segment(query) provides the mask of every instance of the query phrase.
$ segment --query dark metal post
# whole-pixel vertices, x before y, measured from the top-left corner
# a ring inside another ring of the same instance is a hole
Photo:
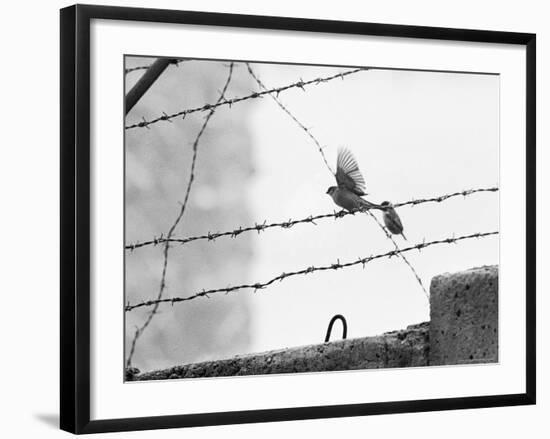
[[[125,100],[125,115],[130,111],[143,95],[158,78],[169,64],[177,63],[177,59],[165,58],[159,58],[151,65],[133,87],[127,94]]]

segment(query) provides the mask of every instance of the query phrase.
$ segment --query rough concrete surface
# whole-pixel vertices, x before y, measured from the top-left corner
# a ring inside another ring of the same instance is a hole
[[[142,373],[135,369],[126,370],[126,380],[134,381],[248,375],[273,374],[364,369],[466,364],[494,362],[498,361],[498,266],[487,266],[456,273],[439,275],[432,279],[430,290],[430,321],[410,326],[403,330],[392,331],[378,336],[350,339],[233,357],[228,359],[175,366],[171,368]]]
[[[498,266],[486,266],[451,274],[447,273],[437,276],[432,279],[430,290],[431,299],[430,328],[430,365],[440,365],[477,363],[498,361]]]
[[[213,361],[177,366],[167,369],[134,375],[128,374],[127,378],[131,380],[153,380],[241,375],[276,374],[289,373],[401,367],[424,366],[428,361],[428,323],[422,323],[417,325],[413,325],[404,330],[394,331],[378,336],[343,340],[235,357],[225,360]]]

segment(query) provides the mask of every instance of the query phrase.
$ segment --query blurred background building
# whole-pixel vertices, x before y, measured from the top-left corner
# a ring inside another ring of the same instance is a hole
[[[176,218],[188,184],[192,154],[192,146],[207,113],[198,113],[151,130],[130,130],[126,132],[125,148],[126,170],[126,197],[125,236],[127,243],[167,233]],[[190,236],[223,229],[229,224],[247,224],[253,220],[247,192],[241,189],[248,185],[253,171],[253,154],[246,112],[217,111],[201,138],[198,150],[197,171],[188,205],[174,236]],[[162,307],[138,342],[132,363],[143,370],[214,357],[231,355],[247,350],[250,343],[250,307],[248,301],[233,294],[213,300],[188,302],[186,306]],[[164,296],[186,295],[210,285],[223,285],[241,281],[248,276],[252,257],[251,236],[244,236],[237,240],[219,240],[214,247],[211,242],[199,241],[185,246],[171,245]],[[131,115],[154,115],[161,109],[169,113],[185,107],[199,106],[217,100],[227,76],[228,68],[218,63],[187,62],[178,67],[169,67],[132,110]],[[145,300],[157,295],[160,283],[163,260],[163,244],[126,253],[126,302]],[[126,314],[126,343],[127,349],[137,326],[142,324],[151,308],[145,308]],[[244,75],[235,75],[230,86],[231,93],[248,93],[252,84]],[[138,57],[126,57],[126,69],[149,64],[155,59]],[[142,74],[143,70],[126,74],[127,91]]]

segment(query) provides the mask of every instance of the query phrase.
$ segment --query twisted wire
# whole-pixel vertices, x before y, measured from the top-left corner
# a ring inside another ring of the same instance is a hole
[[[230,99],[223,99],[213,104],[207,104],[200,107],[187,109],[171,114],[162,113],[163,115],[149,121],[146,120],[126,126],[125,129],[130,129],[148,127],[153,124],[163,121],[170,121],[175,118],[180,117],[184,118],[189,114],[199,112],[208,111],[221,106],[228,106],[252,99],[262,98],[266,95],[276,94],[277,96],[282,92],[295,88],[299,88],[305,91],[306,86],[317,85],[331,81],[338,78],[343,79],[347,76],[365,70],[364,68],[358,68],[346,71],[327,77],[320,77],[306,81],[300,80],[288,85],[258,92],[255,92],[245,96],[237,97]]]
[[[143,242],[138,241],[125,246],[125,249],[132,251],[147,246],[155,246],[167,242],[167,241],[183,245],[194,241],[201,240],[214,241],[218,238],[223,237],[228,237],[235,238],[244,233],[257,231],[259,233],[272,228],[289,229],[298,224],[312,224],[317,225],[317,221],[330,218],[337,219],[350,215],[354,215],[357,212],[349,212],[343,210],[336,212],[311,216],[295,220],[291,219],[284,221],[269,223],[268,225],[267,220],[260,223],[256,223],[252,226],[242,227],[233,230],[221,232],[210,232],[200,235],[183,238],[168,238],[162,235]],[[476,193],[487,192],[496,192],[500,189],[496,187],[487,188],[471,189],[430,198],[412,200],[394,204],[394,207],[414,206],[426,203],[439,203],[454,197],[463,196],[465,197]]]
[[[227,294],[234,291],[246,289],[250,289],[255,291],[263,289],[278,281],[282,281],[288,278],[301,275],[305,275],[320,271],[335,270],[361,265],[365,266],[368,263],[377,259],[388,258],[416,250],[421,251],[426,248],[433,246],[454,243],[465,240],[477,238],[477,239],[499,234],[499,231],[493,231],[448,238],[427,242],[419,243],[415,245],[400,249],[395,249],[388,252],[361,258],[354,261],[342,263],[338,260],[330,265],[320,266],[312,266],[292,272],[285,272],[265,282],[258,282],[250,284],[243,284],[201,291],[188,296],[155,299],[133,304],[128,304],[124,307],[126,312],[143,307],[157,306],[161,303],[170,303],[172,304],[193,300],[200,297],[205,297],[209,298],[209,295],[223,292]]]

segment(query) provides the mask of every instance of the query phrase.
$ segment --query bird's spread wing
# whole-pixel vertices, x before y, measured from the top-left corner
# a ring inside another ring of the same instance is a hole
[[[364,179],[359,169],[357,162],[351,152],[345,148],[338,149],[336,178],[338,186],[343,187],[359,195],[365,195],[366,188]]]

